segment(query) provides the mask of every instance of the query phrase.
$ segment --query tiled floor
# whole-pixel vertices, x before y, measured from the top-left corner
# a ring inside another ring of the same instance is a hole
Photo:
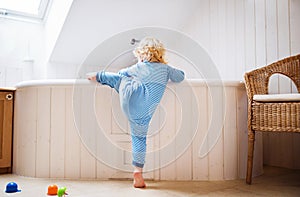
[[[264,167],[265,175],[253,179],[253,185],[247,185],[244,180],[224,181],[204,181],[194,182],[156,181],[147,181],[147,189],[136,189],[132,187],[132,181],[119,181],[115,180],[111,181],[82,181],[70,180],[42,179],[23,177],[9,174],[7,175],[0,175],[0,185],[2,189],[0,196],[13,196],[36,197],[41,197],[46,196],[48,185],[56,184],[60,187],[64,186],[67,187],[68,196],[73,197],[87,197],[110,196],[161,196],[165,197],[172,196],[285,196],[300,196],[300,170],[293,170],[271,167]],[[14,194],[7,194],[4,192],[6,185],[9,181],[13,181],[17,183],[22,191]]]

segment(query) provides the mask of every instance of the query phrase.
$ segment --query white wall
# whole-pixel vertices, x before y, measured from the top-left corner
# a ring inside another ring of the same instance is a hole
[[[218,67],[221,75],[225,79],[230,79],[241,80],[246,71],[269,64],[283,58],[300,53],[300,29],[298,25],[300,18],[300,0],[206,0],[201,1],[202,5],[187,27],[188,31],[192,37],[196,39],[200,44],[206,48]],[[268,133],[263,135],[264,157],[264,163],[269,165],[299,169],[299,148],[300,136],[296,134],[278,134]],[[290,81],[280,76],[276,76],[272,78],[270,86],[270,93],[283,93],[296,91]],[[260,135],[261,133],[255,134]]]
[[[49,15],[45,24],[44,33],[45,51],[43,59],[42,65],[44,65],[44,70],[43,74],[42,74],[44,78],[58,78],[70,78],[69,76],[71,72],[69,71],[73,69],[69,67],[68,64],[62,63],[57,63],[55,68],[51,65],[55,63],[49,61],[58,38],[65,23],[66,18],[72,5],[73,1],[74,0],[66,0],[62,1],[58,0],[52,0],[52,3]],[[60,77],[60,73],[64,73],[64,75]],[[75,78],[72,74],[71,78]],[[51,73],[55,73],[54,75]]]
[[[95,1],[91,0],[87,1],[77,0],[72,4],[72,0],[62,2],[53,0],[51,13],[45,26],[8,20],[0,18],[0,37],[1,43],[0,68],[0,86],[10,86],[23,79],[22,70],[24,66],[22,61],[27,52],[29,42],[31,55],[35,60],[34,65],[34,73],[32,78],[36,79],[49,78],[74,78],[78,67],[91,50],[104,40],[115,34],[135,27],[150,26],[158,26],[170,28],[187,34],[207,50],[215,63],[223,79],[236,80],[242,80],[244,72],[257,67],[265,65],[287,56],[299,53],[300,49],[300,29],[297,24],[300,19],[300,1],[296,0],[220,0],[182,1],[178,0],[176,5],[171,1],[166,1],[160,4],[159,12],[152,12],[154,2],[150,3],[143,3],[131,0],[123,4],[117,1]],[[285,83],[277,80],[275,90],[270,90],[275,92]],[[146,10],[151,8],[151,12],[140,11],[139,6]],[[66,21],[63,19],[67,16]]]
[[[0,86],[12,86],[21,81],[35,79],[44,79],[47,75],[47,70],[48,60],[60,31],[73,0],[62,1],[56,0],[52,0],[51,5],[53,9],[50,10],[44,23],[27,22],[4,18],[0,18]]]
[[[117,33],[138,27],[149,26],[157,26],[169,28],[180,31],[190,36],[206,49],[214,61],[223,79],[236,80],[242,80],[245,71],[268,64],[277,60],[300,52],[300,42],[298,37],[300,30],[297,26],[299,20],[300,2],[296,0],[225,0],[177,1],[178,7],[172,1],[165,1],[159,4],[159,9],[154,12],[154,7],[150,7],[157,1],[154,1],[150,4],[132,0],[121,3],[117,1],[95,1],[91,0],[87,1],[76,0],[72,7],[51,57],[52,64],[48,68],[48,78],[56,78],[56,76],[69,78],[75,73],[74,77],[76,77],[76,69],[83,62],[85,57],[104,40]],[[194,72],[186,68],[187,73]],[[282,86],[277,81],[278,87]]]
[[[33,23],[29,23],[18,21],[0,18],[0,81],[0,86],[14,86],[18,82],[23,80],[30,79],[36,77],[37,73],[33,73],[33,68],[37,69],[36,63],[40,57],[42,45],[42,26],[38,24]],[[29,62],[23,61],[29,59],[34,61],[27,61]]]
[[[185,0],[154,0],[150,1],[130,0],[122,1],[124,0],[75,0],[73,4],[57,42],[54,50],[51,56],[51,64],[48,68],[49,72],[48,78],[55,78],[56,74],[61,76],[64,74],[74,73],[72,66],[76,68],[80,66],[91,51],[97,47],[101,43],[112,36],[124,31],[140,27],[151,26],[156,26],[180,30],[184,25],[189,17],[190,13],[193,13],[202,2],[198,0],[189,0],[188,4]],[[129,44],[130,40],[124,40],[124,42],[119,44]],[[61,67],[61,64],[66,64],[65,72],[63,72],[64,67]],[[110,47],[118,47],[118,44],[113,44]]]
[[[300,53],[300,29],[297,24],[300,20],[300,0],[206,0],[202,0],[201,5],[195,15],[191,17],[190,23],[187,27],[187,32],[205,48],[206,48],[218,67],[221,74],[224,79],[242,79],[244,72],[273,62],[288,56]]]

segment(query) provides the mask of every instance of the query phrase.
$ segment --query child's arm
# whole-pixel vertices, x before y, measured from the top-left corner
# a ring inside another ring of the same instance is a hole
[[[178,69],[177,69],[170,67],[169,68],[169,77],[172,82],[180,82],[184,80],[185,74],[184,72]]]

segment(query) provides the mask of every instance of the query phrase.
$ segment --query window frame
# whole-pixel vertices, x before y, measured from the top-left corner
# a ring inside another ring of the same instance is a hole
[[[14,19],[17,20],[32,22],[43,22],[43,21],[45,18],[47,11],[50,6],[52,0],[40,0],[40,4],[38,10],[38,14],[32,14],[24,12],[14,10],[10,9],[2,8],[0,6],[0,18]]]

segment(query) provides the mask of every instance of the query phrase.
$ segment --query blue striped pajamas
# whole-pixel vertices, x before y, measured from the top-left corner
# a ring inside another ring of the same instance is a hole
[[[174,82],[181,82],[184,78],[184,72],[180,70],[171,67],[165,64],[149,62],[140,62],[130,67],[121,70],[117,73],[102,71],[97,73],[96,78],[98,82],[104,85],[107,85],[114,89],[119,93],[119,97],[122,110],[128,119],[130,124],[132,143],[132,152],[133,160],[132,164],[137,167],[143,168],[145,162],[146,148],[146,138],[149,124],[154,112],[162,97],[166,88],[166,85],[169,79]]]

